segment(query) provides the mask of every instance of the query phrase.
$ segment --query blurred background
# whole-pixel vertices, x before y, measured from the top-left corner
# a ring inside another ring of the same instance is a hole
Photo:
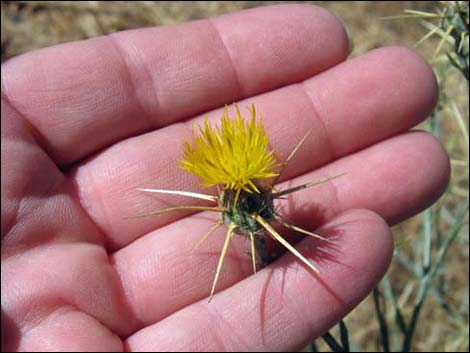
[[[308,2],[327,8],[344,22],[350,33],[354,45],[351,57],[357,56],[371,49],[389,45],[415,47],[433,66],[438,77],[441,89],[439,104],[431,118],[419,127],[430,131],[442,141],[452,160],[452,180],[447,192],[436,205],[410,220],[393,228],[396,244],[394,261],[386,277],[376,291],[343,320],[348,330],[336,328],[305,349],[324,351],[348,347],[354,351],[469,351],[469,263],[468,196],[468,2],[404,1],[371,1],[367,2],[325,1]],[[1,1],[1,62],[15,56],[36,49],[59,43],[89,38],[132,28],[173,24],[209,17],[243,9],[281,3],[273,1],[195,1],[191,2],[175,1],[156,2],[148,1],[31,1]]]

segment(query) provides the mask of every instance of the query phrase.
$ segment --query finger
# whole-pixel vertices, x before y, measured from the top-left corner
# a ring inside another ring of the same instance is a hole
[[[286,156],[307,131],[313,131],[283,174],[284,179],[298,175],[407,129],[425,118],[434,105],[437,90],[433,73],[424,60],[413,52],[400,48],[385,48],[344,63],[309,80],[305,84],[286,87],[251,99],[249,103],[254,103],[263,119],[272,145],[276,152]],[[156,132],[130,139],[114,146],[80,167],[75,179],[83,203],[92,218],[109,236],[110,243],[114,246],[123,246],[143,234],[182,216],[185,213],[176,213],[130,222],[123,217],[169,206],[162,199],[173,204],[192,203],[192,199],[168,197],[155,198],[134,189],[139,188],[149,188],[190,190],[208,192],[196,189],[200,181],[178,168],[176,161],[180,156],[182,141],[190,139],[190,124],[178,124],[167,127]],[[220,112],[211,113],[214,122],[219,119]],[[402,64],[399,68],[394,65],[398,61]]]
[[[16,109],[29,119],[41,137],[44,146],[57,162],[66,164],[71,163],[101,148],[126,137],[173,122],[232,101],[309,77],[345,59],[348,53],[348,40],[341,23],[323,8],[304,5],[283,5],[249,10],[212,19],[179,25],[133,30],[95,39],[61,45],[15,58],[2,67],[2,89]],[[271,31],[280,27],[283,31]]]
[[[300,221],[302,217],[302,211],[298,209],[299,205],[309,203],[316,207],[317,220],[319,224],[337,213],[350,208],[367,208],[379,214],[392,226],[420,212],[436,201],[443,193],[447,187],[450,175],[450,165],[448,155],[438,139],[427,133],[419,131],[413,131],[392,138],[330,164],[318,170],[293,179],[280,185],[281,190],[296,185],[301,185],[310,181],[319,179],[323,176],[345,174],[321,185],[289,195],[283,211],[289,214],[296,214]]]
[[[386,270],[391,259],[393,243],[388,225],[377,215],[367,210],[352,210],[330,221],[318,231],[325,236],[337,238],[331,247],[312,246],[312,239],[305,239],[299,246],[299,250],[319,266],[321,275],[315,275],[290,255],[284,256],[264,270],[215,296],[211,304],[205,300],[185,308],[155,325],[144,328],[133,335],[126,342],[130,350],[147,350],[151,348],[160,350],[243,351],[294,351],[300,349],[313,339],[321,335],[355,306],[372,290]]]
[[[377,212],[391,224],[412,215],[435,201],[444,190],[449,178],[449,164],[445,153],[437,140],[424,133],[414,132],[393,138],[293,180],[287,185],[294,186],[329,175],[347,171],[346,175],[309,189],[303,190],[288,196],[287,200],[280,200],[276,202],[283,217],[307,230],[313,230],[318,226],[327,222],[340,213],[353,208],[366,208]],[[170,314],[208,295],[224,236],[224,229],[220,229],[209,237],[196,251],[194,247],[215,222],[215,216],[202,213],[191,216],[166,226],[146,235],[115,253],[113,259],[128,299],[129,306],[136,317],[143,326],[159,321]],[[249,253],[249,241],[240,237],[233,237],[218,284],[219,291],[252,274],[252,267]],[[156,302],[165,302],[164,306],[155,305]]]

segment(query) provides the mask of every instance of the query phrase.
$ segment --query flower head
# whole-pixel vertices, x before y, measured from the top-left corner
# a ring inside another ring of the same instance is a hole
[[[308,132],[282,163],[277,162],[273,151],[269,146],[269,140],[262,123],[257,120],[254,105],[251,109],[251,120],[244,120],[237,106],[235,106],[236,118],[230,118],[226,106],[219,126],[212,126],[206,118],[197,135],[193,129],[194,143],[185,142],[183,146],[183,156],[179,163],[181,168],[196,175],[205,182],[201,186],[210,187],[216,185],[223,185],[223,191],[217,196],[187,191],[143,188],[138,190],[151,193],[177,195],[214,202],[213,206],[184,205],[160,209],[149,213],[138,215],[137,217],[162,214],[176,210],[209,211],[220,213],[221,219],[207,232],[198,245],[223,224],[227,225],[227,230],[209,297],[209,302],[215,291],[233,233],[247,237],[250,241],[252,263],[255,274],[258,261],[263,266],[271,262],[273,258],[263,237],[267,235],[277,241],[291,252],[310,269],[318,273],[317,268],[300,253],[271,226],[272,222],[300,233],[324,240],[329,240],[285,221],[275,211],[274,200],[288,194],[314,186],[340,176],[338,175],[279,191],[271,187],[276,181],[267,179],[279,176],[307,138]]]
[[[237,106],[235,119],[230,118],[226,106],[223,112],[220,127],[213,127],[206,118],[203,125],[199,129],[199,134],[194,136],[194,145],[185,141],[183,148],[183,158],[178,162],[181,168],[196,175],[203,180],[202,187],[209,187],[220,184],[227,189],[232,189],[237,191],[258,192],[257,181],[277,176],[275,169],[279,167],[274,155],[274,151],[270,149],[268,137],[261,122],[257,121],[254,105],[251,109],[251,120],[247,121],[243,119]]]

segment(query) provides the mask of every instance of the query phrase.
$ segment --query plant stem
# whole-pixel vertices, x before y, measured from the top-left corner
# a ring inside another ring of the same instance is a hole
[[[379,324],[381,337],[381,341],[384,352],[390,352],[389,344],[389,340],[388,327],[387,322],[384,316],[380,307],[380,295],[381,295],[379,290],[377,286],[373,291],[373,296],[375,309],[377,317]]]
[[[425,273],[421,281],[410,323],[408,326],[403,344],[402,351],[407,352],[411,349],[411,345],[419,314],[425,299],[426,295],[431,287],[432,282],[438,271],[441,267],[447,251],[449,247],[460,231],[463,225],[469,209],[469,199],[467,198],[460,208],[457,214],[456,221],[449,234],[440,247],[435,258],[435,262],[428,272]]]
[[[333,352],[346,352],[344,349],[329,332],[326,332],[322,337],[323,339],[327,344]]]

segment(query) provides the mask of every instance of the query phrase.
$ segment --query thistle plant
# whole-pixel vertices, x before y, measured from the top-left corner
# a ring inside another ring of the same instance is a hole
[[[442,13],[442,17],[438,27],[446,34],[442,37],[442,41],[452,38],[454,51],[451,53],[446,53],[453,66],[457,68],[468,81],[469,79],[469,8],[468,1],[447,1]],[[445,38],[447,34],[449,37]]]
[[[314,272],[319,273],[318,269],[279,234],[272,224],[276,224],[303,234],[326,241],[328,240],[315,233],[301,228],[284,220],[276,211],[273,201],[294,192],[320,184],[339,176],[328,177],[320,180],[278,191],[274,186],[291,159],[308,137],[308,132],[283,162],[277,161],[275,151],[269,147],[269,139],[262,123],[257,117],[255,107],[251,106],[251,120],[246,120],[242,117],[239,108],[235,106],[236,116],[233,120],[229,115],[227,107],[223,110],[220,126],[213,127],[206,118],[198,133],[193,129],[194,142],[183,142],[183,157],[178,163],[182,169],[195,175],[203,181],[200,187],[210,187],[217,186],[220,195],[214,195],[174,190],[152,189],[138,189],[144,192],[185,196],[214,202],[214,206],[180,206],[165,208],[139,216],[156,215],[177,210],[210,211],[220,213],[221,217],[201,240],[201,243],[220,226],[225,225],[227,229],[209,297],[209,302],[214,295],[225,257],[233,234],[237,234],[249,239],[253,270],[256,274],[258,264],[262,266],[269,264],[273,259],[266,246],[265,237],[267,235],[279,243],[298,258],[301,262]]]
[[[384,17],[383,19],[416,19],[420,20],[421,24],[429,30],[415,45],[418,46],[436,34],[441,38],[435,49],[430,61],[434,62],[446,42],[452,46],[452,51],[445,53],[451,64],[460,71],[465,78],[469,81],[469,6],[468,1],[441,1],[441,8],[434,12],[426,12],[409,9],[404,11],[404,15]]]

